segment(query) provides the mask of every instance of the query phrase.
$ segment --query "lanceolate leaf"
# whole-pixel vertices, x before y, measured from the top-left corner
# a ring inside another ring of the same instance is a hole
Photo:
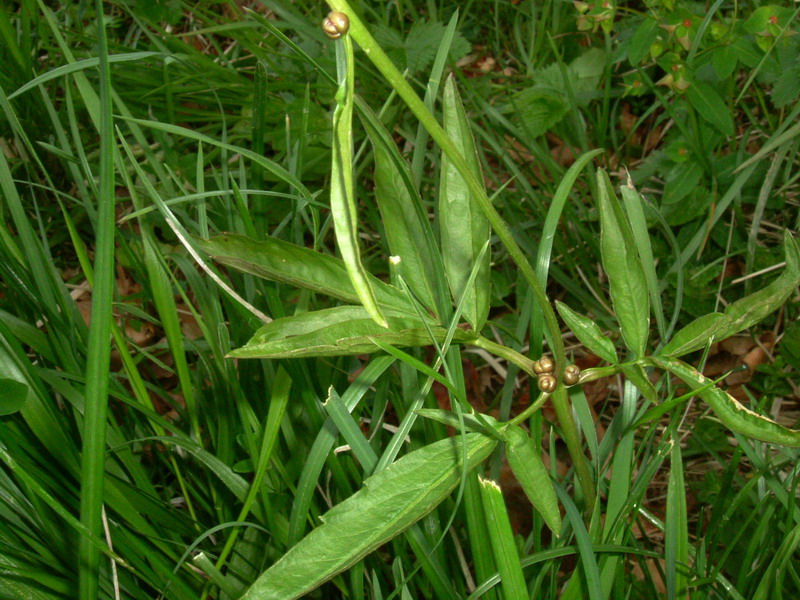
[[[729,321],[717,334],[720,339],[734,334],[759,322],[775,310],[788,299],[800,284],[800,249],[787,228],[784,232],[784,248],[786,260],[786,267],[781,276],[772,283],[758,291],[728,306],[724,313]]]
[[[375,296],[370,278],[362,263],[358,237],[358,221],[353,176],[352,119],[354,98],[355,66],[352,43],[350,36],[346,36],[336,45],[337,63],[339,70],[339,89],[336,96],[337,102],[333,118],[333,142],[330,197],[331,209],[338,248],[341,254],[349,276],[361,302],[375,322],[384,327],[388,326]]]
[[[728,320],[723,313],[711,313],[702,316],[692,321],[680,330],[671,338],[670,342],[663,347],[659,354],[666,356],[680,356],[698,349],[704,347],[720,328],[720,326],[725,324]]]
[[[655,389],[641,365],[635,363],[621,364],[621,368],[624,374],[639,391],[643,397],[654,404],[658,403],[658,397]]]
[[[598,326],[590,319],[575,312],[565,304],[556,300],[556,307],[560,315],[569,328],[586,348],[604,360],[612,364],[617,364],[619,360],[613,342],[606,336],[602,332]]]
[[[376,198],[391,254],[400,257],[399,271],[411,289],[428,309],[438,314],[436,281],[441,281],[443,272],[440,255],[407,163],[400,154],[394,142],[367,104],[359,102],[363,122],[374,149]],[[441,299],[445,300],[446,290],[442,290]]]
[[[310,312],[274,320],[259,329],[245,346],[231,352],[229,356],[237,358],[289,358],[315,356],[339,356],[378,352],[380,348],[373,340],[396,346],[423,346],[432,344],[431,333],[438,343],[445,339],[448,330],[429,323],[430,333],[425,324],[417,318],[389,310],[384,311],[389,327],[385,328],[375,323],[370,314],[361,306],[342,306],[334,308]],[[473,332],[457,329],[453,341],[457,343],[469,340],[475,336]]]
[[[343,260],[271,237],[258,241],[240,235],[226,234],[207,240],[195,239],[197,245],[218,262],[257,276],[322,293],[347,302],[358,303],[359,298],[349,278]],[[410,315],[416,315],[416,311],[402,291],[369,275],[370,282],[380,305],[389,309],[406,312]]]
[[[467,288],[468,280],[475,264],[490,236],[490,225],[476,200],[472,198],[466,183],[450,160],[443,156],[441,182],[439,193],[438,215],[444,264],[451,292],[456,301],[465,296],[462,314],[476,331],[480,331],[488,315],[490,292],[490,253],[486,252],[480,264],[473,284]],[[443,101],[445,130],[450,138],[461,151],[473,172],[481,179],[480,165],[466,114],[456,87],[455,80],[451,75],[446,82]]]
[[[784,236],[786,266],[782,274],[774,281],[760,290],[729,305],[724,313],[712,313],[695,319],[675,334],[668,344],[663,347],[660,354],[666,356],[680,356],[704,347],[709,340],[720,341],[754,325],[781,306],[800,285],[800,251],[796,242],[787,230]]]
[[[292,600],[300,597],[349,567],[429,513],[456,487],[463,473],[470,471],[490,454],[497,442],[480,434],[468,434],[439,441],[407,455],[365,481],[364,487],[353,496],[336,506],[323,516],[323,523],[292,548],[257,580],[243,596],[241,600]],[[466,464],[461,463],[464,442],[466,446]]]
[[[638,255],[631,230],[605,171],[599,170],[597,175],[598,187],[598,205],[601,223],[601,250],[603,266],[609,280],[610,294],[613,305],[626,346],[638,357],[644,356],[649,332],[649,300],[645,277]]]
[[[561,518],[556,493],[548,472],[533,441],[523,429],[517,426],[511,426],[503,434],[507,442],[506,452],[509,465],[528,498],[536,509],[542,516],[546,524],[556,536],[560,535],[561,525]]]
[[[647,357],[646,362],[667,371],[680,378],[710,406],[721,422],[733,431],[757,440],[793,447],[800,447],[800,430],[789,429],[772,420],[749,409],[725,392],[696,370],[678,359],[665,357]]]

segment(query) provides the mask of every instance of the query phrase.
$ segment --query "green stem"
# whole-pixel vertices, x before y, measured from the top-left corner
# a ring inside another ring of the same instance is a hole
[[[581,371],[578,383],[580,385],[606,377],[614,376],[622,371],[621,365],[612,365],[610,366],[593,368]],[[640,360],[639,362],[644,366],[646,365]]]
[[[572,416],[567,392],[564,384],[560,382],[552,394],[553,405],[562,430],[562,434],[575,468],[576,473],[585,501],[586,510],[591,511],[595,500],[595,492],[587,459],[583,451],[578,431]]]
[[[518,425],[524,422],[528,419],[542,407],[550,395],[542,391],[537,399],[537,400],[521,413],[506,423],[506,425],[511,426]]]
[[[514,239],[510,230],[492,204],[482,184],[471,170],[465,159],[413,89],[382,49],[346,0],[326,0],[332,9],[346,14],[349,20],[349,32],[368,57],[402,99],[457,169],[503,244],[529,284],[540,307],[550,334],[549,341],[554,356],[556,377],[560,379],[566,364],[566,354],[555,312],[524,253]],[[554,394],[554,404],[576,471],[589,506],[594,495],[586,457],[581,450],[576,426],[564,391],[562,407]]]
[[[582,448],[578,431],[572,414],[568,396],[564,384],[560,382],[557,387],[551,395],[558,420],[561,426],[564,439],[576,470],[577,475],[586,503],[586,507],[590,510],[594,503],[595,495],[587,460]],[[518,366],[532,376],[536,376],[533,367],[533,361],[512,349],[494,342],[483,337],[479,337],[468,343],[486,350]],[[539,399],[514,420],[514,424],[518,423],[541,407],[547,399],[548,394],[542,394]],[[616,372],[615,367],[608,367],[607,370]],[[602,375],[613,374],[609,372]],[[603,371],[602,368],[595,371]],[[590,377],[595,374],[591,372]]]
[[[514,364],[533,377],[537,376],[533,369],[534,362],[520,353],[506,346],[494,342],[484,337],[480,336],[474,340],[467,342],[469,344],[481,348]]]

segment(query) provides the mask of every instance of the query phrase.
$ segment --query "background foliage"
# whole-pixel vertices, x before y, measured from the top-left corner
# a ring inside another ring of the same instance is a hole
[[[0,7],[0,433],[0,596],[13,597],[236,598],[319,522],[319,516],[359,491],[372,463],[442,443],[449,429],[433,419],[418,419],[407,439],[396,430],[413,408],[450,409],[461,400],[506,422],[536,399],[535,380],[480,348],[415,349],[400,358],[391,353],[278,360],[226,359],[260,327],[259,312],[275,319],[338,306],[349,290],[302,289],[303,273],[275,282],[211,261],[198,241],[224,232],[336,254],[329,197],[337,64],[334,47],[318,26],[327,9],[316,3],[127,0],[93,3],[20,0]],[[631,181],[646,200],[639,230],[648,232],[665,318],[649,332],[657,343],[694,318],[725,307],[776,280],[785,230],[797,232],[800,69],[796,3],[723,2],[430,2],[353,3],[390,58],[442,122],[446,73],[464,102],[488,194],[528,257],[541,257],[550,299],[560,300],[619,342],[601,256],[598,182],[587,170],[558,192],[577,156],[601,148],[592,165],[609,170],[615,187]],[[674,597],[791,598],[798,594],[797,452],[730,434],[696,402],[673,402],[634,434],[628,427],[649,406],[636,387],[611,376],[571,390],[571,400],[600,500],[586,528],[573,467],[550,406],[526,421],[537,450],[542,447],[567,524],[555,538],[504,463],[502,450],[493,451],[482,474],[504,491],[470,477],[421,521],[315,591],[316,597],[497,597],[497,570],[524,597]],[[733,395],[790,426],[797,421],[800,328],[797,292],[756,328],[691,355]],[[357,92],[406,158],[423,207],[432,213],[445,168],[437,146],[364,55],[356,51]],[[493,242],[484,257],[491,264],[486,337],[537,359],[542,349],[543,323],[527,285],[502,245]],[[361,260],[382,281],[397,281],[387,262],[390,240],[376,196],[380,188],[370,130],[356,118],[353,145]],[[602,362],[566,333],[567,350],[583,369]],[[495,563],[498,552],[517,552],[516,566]],[[486,531],[487,511],[499,519]]]

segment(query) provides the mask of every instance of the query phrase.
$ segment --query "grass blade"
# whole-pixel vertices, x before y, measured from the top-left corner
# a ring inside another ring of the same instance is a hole
[[[95,249],[94,281],[86,369],[86,394],[82,441],[80,518],[89,533],[81,537],[79,551],[79,597],[83,600],[93,600],[97,597],[99,582],[100,554],[96,545],[86,536],[99,537],[102,531],[103,492],[105,473],[105,450],[110,359],[110,347],[114,277],[115,200],[114,143],[110,72],[107,53],[104,6],[101,0],[95,1],[97,23],[100,81],[100,154],[98,211]]]
[[[570,193],[579,175],[592,159],[604,152],[598,149],[582,154],[564,175],[554,195],[546,216],[538,246],[534,268],[540,284],[546,288],[554,240],[560,219]],[[543,334],[543,317],[542,308],[537,304],[533,304],[531,316],[531,355],[534,359],[541,355]]]
[[[668,600],[687,600],[687,579],[685,574],[689,559],[689,549],[685,482],[684,482],[682,457],[679,443],[673,443],[671,454],[671,461],[667,495],[665,545],[666,576],[667,596]]]
[[[528,598],[527,588],[506,507],[500,487],[493,481],[480,478],[479,484],[490,541],[500,577],[502,594],[506,600],[524,600]]]

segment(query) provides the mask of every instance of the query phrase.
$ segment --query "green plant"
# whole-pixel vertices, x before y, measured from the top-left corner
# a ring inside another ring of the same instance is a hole
[[[264,358],[334,355],[386,351],[435,378],[437,374],[393,346],[436,345],[439,356],[444,358],[451,343],[478,346],[510,361],[539,380],[542,394],[530,408],[507,424],[476,412],[460,396],[456,414],[422,410],[415,403],[406,415],[395,438],[406,436],[418,414],[481,433],[461,442],[446,442],[451,449],[426,470],[418,467],[439,444],[424,447],[391,465],[397,450],[393,444],[379,460],[360,461],[372,466],[366,488],[326,515],[325,524],[306,537],[260,577],[245,598],[296,598],[350,565],[428,513],[452,491],[458,473],[466,474],[491,452],[497,438],[506,441],[510,464],[533,504],[557,536],[561,533],[555,492],[531,439],[517,426],[552,398],[581,483],[583,509],[596,515],[595,492],[585,457],[576,438],[563,377],[564,357],[559,331],[551,325],[554,313],[537,278],[478,183],[480,171],[467,121],[451,78],[444,91],[444,126],[442,130],[346,3],[333,0],[331,21],[350,24],[339,28],[340,85],[334,117],[334,146],[331,188],[335,229],[340,247],[352,249],[358,240],[350,163],[352,130],[348,115],[354,102],[352,36],[402,97],[444,152],[437,218],[442,225],[438,253],[408,167],[378,120],[365,108],[361,113],[375,148],[377,196],[383,218],[390,250],[395,258],[394,287],[366,276],[357,251],[342,251],[342,261],[315,256],[313,251],[225,236],[201,242],[201,247],[218,261],[244,271],[363,302],[366,307],[346,306],[283,318],[264,325],[247,345],[231,354],[235,357]],[[674,334],[653,356],[648,352],[651,305],[662,328],[664,322],[648,234],[641,228],[642,202],[629,181],[622,189],[626,209],[619,203],[607,175],[599,170],[597,183],[603,265],[609,279],[609,293],[629,360],[620,363],[612,341],[590,320],[559,304],[559,311],[579,340],[612,365],[582,372],[578,384],[621,371],[649,403],[657,404],[659,396],[645,369],[654,366],[678,378],[709,404],[726,427],[749,438],[800,448],[800,433],[746,408],[678,358],[751,327],[785,302],[800,282],[800,251],[790,233],[784,236],[787,268],[771,285],[729,306],[724,313],[705,314]],[[555,363],[546,367],[480,335],[487,318],[489,278],[486,260],[489,234],[487,218],[522,269],[550,326],[548,340],[555,353]],[[509,559],[506,541],[511,531],[503,525],[489,534],[506,598],[524,597],[527,591],[519,574],[519,558]],[[386,511],[386,504],[403,516],[379,529],[355,527],[359,514]],[[583,566],[589,597],[597,597],[605,575]],[[642,415],[635,424],[646,423],[689,396],[682,396]],[[354,451],[364,445],[359,431],[340,428]],[[686,575],[667,581],[674,595],[686,594]],[[688,564],[688,547],[685,540],[673,548],[673,559]],[[485,487],[482,494],[488,519],[498,499]],[[576,595],[581,579],[574,579],[568,591]],[[443,281],[449,282],[451,298],[443,298]],[[677,474],[671,489],[682,488],[682,474]],[[470,328],[455,327],[463,315]],[[322,548],[329,559],[321,563],[317,552]],[[346,201],[346,208],[337,211],[338,197]],[[685,507],[671,518],[686,519]],[[673,447],[673,460],[681,459],[677,445]],[[413,490],[420,486],[426,490],[422,496]],[[478,453],[470,444],[482,444]],[[406,260],[415,267],[403,269]]]
[[[797,595],[797,459],[795,433],[760,416],[791,413],[795,368],[797,245],[781,238],[793,222],[798,107],[772,103],[791,90],[789,78],[770,79],[771,60],[797,40],[777,31],[753,68],[738,62],[728,88],[718,87],[737,135],[725,137],[680,91],[657,85],[639,97],[620,85],[634,76],[626,51],[643,18],[666,23],[671,7],[651,4],[645,16],[619,3],[598,28],[578,31],[572,4],[550,2],[495,3],[491,19],[481,3],[352,3],[364,26],[333,43],[324,36],[315,3],[162,2],[47,3],[23,0],[0,10],[0,192],[0,596],[15,598],[233,598],[275,593],[326,598],[629,597],[760,598]],[[723,390],[728,366],[709,376],[719,339],[762,320],[756,331],[770,356],[733,401]],[[719,194],[703,205],[661,202],[667,163],[696,163],[691,135],[706,144],[703,185]],[[712,30],[718,21],[732,24],[730,47],[754,10],[714,5],[688,33],[700,40],[690,73],[706,82]],[[376,50],[369,30],[401,72],[382,61],[393,87],[358,46]],[[654,81],[665,74],[652,57],[636,65]],[[667,49],[689,65],[688,51],[675,37]],[[115,232],[110,254],[108,232],[113,205]],[[627,164],[637,189],[617,172]],[[334,186],[336,224],[327,201]],[[726,279],[738,268],[743,285]]]

